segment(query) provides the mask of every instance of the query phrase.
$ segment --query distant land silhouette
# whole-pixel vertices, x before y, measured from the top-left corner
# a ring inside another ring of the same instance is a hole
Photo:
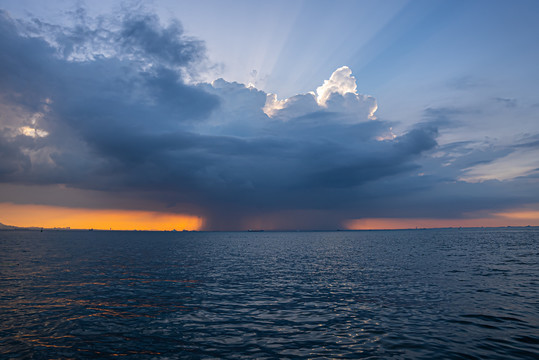
[[[49,228],[33,226],[29,227],[22,227],[10,225],[6,225],[2,223],[0,223],[0,231],[3,230],[71,230],[71,228],[69,227],[57,227]]]
[[[492,229],[507,228],[511,229],[530,228],[537,228],[538,226],[526,225],[528,226],[509,226],[487,227],[444,227],[424,228],[426,227],[419,228],[385,229],[353,229],[317,230],[312,229],[292,230],[255,230],[251,229],[247,230],[239,230],[237,231],[258,232],[262,232],[266,231],[273,232],[292,232],[303,231],[310,232],[355,231],[388,231],[411,230],[430,230],[455,229],[459,230],[466,229]],[[34,226],[30,227],[21,227],[0,223],[0,231],[17,230],[26,230],[41,231],[45,230],[70,231],[68,230],[77,231],[93,231],[94,229],[83,228],[57,227],[47,228],[49,227],[38,227]],[[152,231],[175,232],[177,230],[139,230],[135,229],[127,230],[116,230],[98,229],[98,231]]]
[[[0,223],[0,230],[38,230],[43,229],[40,227],[17,227],[19,226],[6,225],[2,223]]]
[[[10,230],[19,229],[19,227],[7,225],[0,223],[0,230]]]

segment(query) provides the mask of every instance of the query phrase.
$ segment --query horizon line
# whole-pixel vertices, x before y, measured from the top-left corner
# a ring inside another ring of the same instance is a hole
[[[202,230],[172,229],[168,230],[148,229],[119,229],[81,228],[59,227],[49,227],[31,226],[25,227],[9,225],[0,223],[0,231],[15,231],[19,230],[28,231],[85,231],[112,232],[194,232],[349,232],[372,231],[378,231],[431,230],[446,230],[451,229],[455,230],[472,229],[492,229],[523,228],[539,228],[539,225],[519,225],[483,226],[458,226],[436,227],[411,227],[407,228],[357,229],[256,229],[234,230]]]

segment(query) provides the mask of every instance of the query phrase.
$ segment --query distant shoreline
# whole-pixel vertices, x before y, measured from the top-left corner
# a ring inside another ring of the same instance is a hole
[[[80,232],[84,231],[109,232],[171,232],[175,233],[198,232],[246,232],[263,233],[268,232],[272,233],[283,232],[361,232],[384,231],[414,231],[437,230],[478,230],[501,229],[539,229],[539,226],[534,226],[530,225],[524,226],[510,226],[488,227],[453,227],[413,228],[385,229],[333,229],[319,230],[315,229],[281,230],[260,230],[256,231],[250,230],[161,230],[115,229],[77,229],[66,227],[61,228],[29,227],[22,227],[7,225],[0,223],[0,231],[33,231],[48,232],[55,231],[59,232],[72,231]]]

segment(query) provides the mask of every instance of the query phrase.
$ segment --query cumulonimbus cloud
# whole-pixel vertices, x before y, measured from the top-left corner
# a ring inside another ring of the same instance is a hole
[[[207,229],[244,229],[253,219],[268,218],[275,228],[288,226],[290,213],[302,217],[302,227],[336,228],[342,219],[363,216],[369,211],[380,217],[379,205],[396,199],[395,189],[411,193],[418,188],[432,187],[424,176],[421,187],[409,179],[421,168],[418,160],[426,152],[436,147],[437,127],[431,124],[420,124],[399,136],[392,134],[390,123],[375,118],[377,106],[374,97],[358,93],[356,80],[347,66],[339,68],[313,92],[281,100],[275,95],[241,84],[218,79],[212,83],[192,83],[193,69],[204,60],[204,42],[185,36],[179,22],[163,27],[154,15],[130,15],[108,27],[65,28],[17,22],[4,12],[0,14],[0,122],[0,181],[4,183],[43,185],[60,184],[73,188],[98,190],[104,192],[128,192],[135,197],[150,197],[169,211],[190,209],[205,218]]]

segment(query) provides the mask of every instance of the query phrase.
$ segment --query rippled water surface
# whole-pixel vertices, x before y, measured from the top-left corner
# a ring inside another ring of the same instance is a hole
[[[100,358],[118,356],[141,359],[166,358],[365,358],[429,359],[438,358],[473,359],[539,359],[539,230],[532,228],[517,229],[433,230],[360,232],[162,233],[156,232],[0,231],[0,358]]]

